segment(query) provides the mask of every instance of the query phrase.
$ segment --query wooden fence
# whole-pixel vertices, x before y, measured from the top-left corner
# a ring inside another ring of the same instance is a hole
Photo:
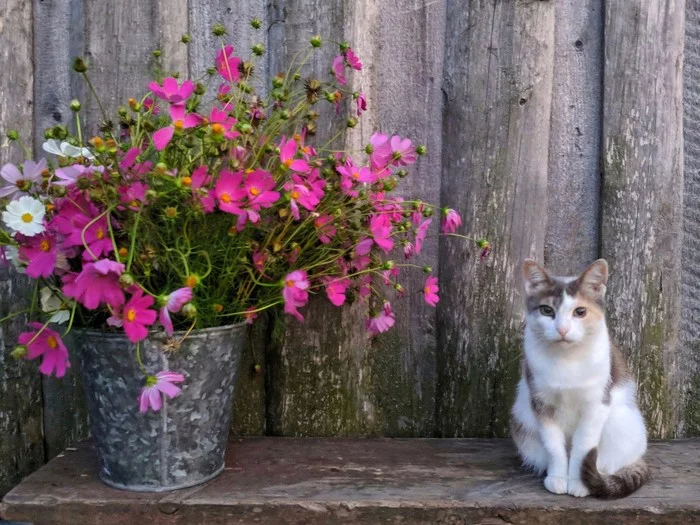
[[[366,143],[374,128],[405,134],[426,145],[429,153],[408,178],[403,193],[450,205],[461,211],[467,232],[491,239],[495,251],[485,263],[471,247],[449,239],[429,241],[420,261],[440,269],[441,299],[437,310],[410,296],[397,305],[397,329],[370,342],[360,325],[364,311],[337,311],[315,303],[305,325],[288,322],[282,330],[258,326],[251,339],[237,391],[234,431],[242,434],[436,436],[505,437],[519,366],[522,311],[519,267],[524,257],[535,257],[562,272],[575,272],[600,255],[608,259],[612,272],[608,298],[609,323],[616,340],[631,362],[640,384],[640,396],[652,437],[700,436],[700,0],[580,0],[119,0],[3,0],[0,10],[0,135],[17,128],[39,155],[43,128],[59,123],[70,125],[69,100],[85,90],[69,69],[72,56],[83,55],[90,61],[96,87],[118,96],[106,101],[110,108],[144,89],[155,65],[193,75],[211,64],[216,48],[210,29],[215,22],[224,23],[235,46],[244,54],[253,43],[262,42],[268,51],[261,73],[269,77],[314,34],[322,34],[327,45],[305,73],[325,74],[335,52],[332,41],[350,40],[366,67],[352,82],[369,96],[370,108],[363,123],[341,140],[351,148]],[[86,431],[82,396],[73,376],[63,381],[39,378],[32,364],[15,362],[8,356],[23,319],[0,327],[0,494]],[[0,282],[0,318],[28,299],[25,280],[4,273]],[[2,143],[0,162],[22,160],[18,151]],[[99,119],[93,101],[87,107],[87,127],[95,129]],[[258,33],[245,22],[255,15],[265,23]],[[189,47],[179,43],[182,33],[193,35]],[[263,374],[249,373],[254,362],[263,364]],[[150,51],[163,50],[159,64]],[[409,284],[420,287],[421,275]]]

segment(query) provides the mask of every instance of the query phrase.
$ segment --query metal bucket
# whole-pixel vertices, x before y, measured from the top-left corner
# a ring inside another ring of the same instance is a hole
[[[160,492],[185,488],[205,482],[217,476],[224,469],[224,457],[230,426],[233,392],[246,336],[246,324],[241,324],[192,331],[176,350],[165,350],[166,336],[155,332],[140,344],[141,359],[149,375],[165,370],[184,374],[186,378],[179,395],[171,400],[163,397],[163,407],[157,412],[140,413],[138,400],[145,378],[137,363],[136,348],[124,335],[93,331],[75,331],[76,346],[88,404],[91,433],[96,442],[100,463],[100,477],[107,485],[120,489],[143,492]],[[175,333],[174,339],[181,340],[184,333]]]

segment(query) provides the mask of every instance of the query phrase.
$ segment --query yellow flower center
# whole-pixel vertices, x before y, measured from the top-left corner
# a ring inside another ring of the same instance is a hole
[[[98,228],[96,232],[96,237],[98,240],[102,240],[105,236],[105,233],[103,229],[102,228]]]
[[[285,283],[287,287],[294,287],[295,283],[295,281],[291,280],[287,280]]]
[[[292,160],[291,158],[284,161],[284,165],[288,168],[291,167],[291,166],[293,162],[293,158]]]
[[[48,346],[52,349],[54,350],[58,348],[58,343],[55,337],[53,336],[49,336],[46,341]]]
[[[297,133],[293,135],[293,138],[297,143],[301,141],[301,137],[302,138],[300,134]]]
[[[34,219],[33,215],[30,213],[24,213],[21,217],[22,221],[26,223],[31,223]]]
[[[192,181],[191,177],[187,176],[186,176],[181,179],[182,185],[187,187],[191,186],[192,182]]]
[[[291,198],[296,200],[297,199],[301,196],[300,195],[298,191],[293,191],[291,194]]]
[[[230,194],[226,193],[222,193],[220,196],[220,200],[224,203],[226,204],[230,203],[232,199],[231,198]]]
[[[249,190],[250,194],[254,196],[258,196],[261,192],[262,191],[258,188],[253,186]]]
[[[198,279],[195,275],[191,275],[186,278],[185,282],[185,286],[189,288],[194,288],[198,283]]]
[[[124,247],[120,247],[122,248],[119,248],[118,253],[121,258],[125,258],[128,254],[128,250]]]
[[[182,130],[184,127],[184,121],[182,120],[176,120],[175,122],[174,120],[174,125],[175,129],[180,130]]]
[[[126,313],[125,317],[127,321],[131,322],[135,321],[136,317],[136,311],[133,309],[129,309]]]
[[[352,174],[352,178],[356,179],[356,180],[360,178],[360,176],[359,172],[355,171]]]
[[[212,133],[213,133],[217,135],[222,135],[224,132],[224,128],[221,124],[217,123],[211,125]]]
[[[40,246],[41,251],[46,252],[47,252],[51,249],[51,245],[49,241],[50,240],[45,239],[41,241]]]
[[[424,289],[424,293],[426,294],[430,294],[431,292],[430,288],[427,285]]]

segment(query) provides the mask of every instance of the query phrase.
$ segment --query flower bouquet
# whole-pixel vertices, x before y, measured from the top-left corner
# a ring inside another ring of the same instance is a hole
[[[0,256],[36,282],[30,312],[32,319],[13,352],[15,358],[40,359],[39,371],[61,377],[69,366],[69,353],[62,339],[73,327],[118,336],[119,344],[109,351],[131,360],[140,379],[128,416],[144,418],[192,386],[190,369],[158,369],[161,357],[144,358],[144,348],[154,340],[160,341],[158,352],[176,356],[197,333],[237,323],[251,324],[266,310],[278,308],[302,322],[309,295],[324,295],[334,308],[360,301],[367,307],[366,328],[372,336],[390,329],[395,321],[390,301],[409,292],[400,284],[401,270],[413,268],[428,273],[422,292],[428,305],[437,305],[439,287],[430,269],[410,263],[428,235],[435,208],[428,203],[391,196],[394,189],[425,149],[400,136],[374,133],[363,152],[333,150],[334,141],[314,142],[319,103],[331,104],[339,115],[351,110],[351,115],[340,119],[339,135],[356,125],[367,105],[366,95],[347,89],[347,73],[362,70],[362,63],[348,44],[341,43],[327,79],[302,78],[301,68],[322,43],[319,37],[312,38],[306,59],[291,61],[287,72],[275,76],[266,98],[256,92],[256,59],[265,52],[263,45],[253,46],[251,59],[245,61],[223,42],[224,28],[216,25],[213,32],[223,40],[212,67],[201,81],[183,80],[172,74],[152,81],[145,96],[129,99],[114,123],[105,111],[98,135],[85,136],[81,102],[70,103],[76,119],[73,134],[64,125],[47,129],[43,146],[48,158],[2,166]],[[454,235],[462,221],[454,209],[440,209],[442,235]],[[98,104],[85,62],[77,58],[72,68],[83,76]],[[388,257],[399,248],[405,261],[395,262]],[[192,363],[210,358],[202,351]],[[10,131],[9,138],[22,145],[16,133]]]

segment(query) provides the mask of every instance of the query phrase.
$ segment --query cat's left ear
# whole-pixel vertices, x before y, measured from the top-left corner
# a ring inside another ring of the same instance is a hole
[[[581,275],[579,279],[582,291],[587,294],[594,297],[604,297],[606,290],[606,286],[608,279],[608,265],[605,259],[599,259],[590,265]]]

